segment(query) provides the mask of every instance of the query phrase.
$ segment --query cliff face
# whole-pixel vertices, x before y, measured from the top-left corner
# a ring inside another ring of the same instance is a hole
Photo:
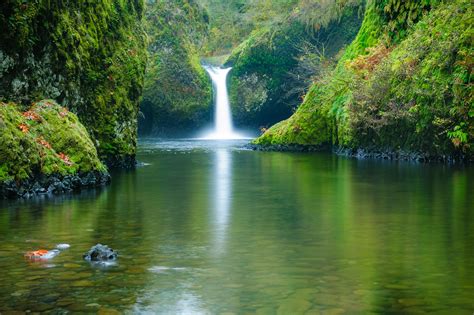
[[[273,126],[254,142],[261,145],[313,145],[330,144],[349,149],[383,150],[393,152],[417,152],[433,157],[449,156],[470,159],[474,158],[474,116],[472,80],[472,44],[473,32],[469,22],[473,15],[472,4],[467,0],[443,1],[418,1],[378,0],[369,2],[362,26],[356,38],[347,49],[335,68],[313,84],[303,103],[292,117]]]
[[[211,81],[200,64],[199,51],[204,41],[207,30],[207,14],[192,0],[158,0],[148,2],[146,12],[146,27],[149,38],[149,59],[145,82],[143,100],[140,106],[142,114],[140,118],[140,132],[144,134],[181,133],[199,128],[209,121],[212,104]]]
[[[45,98],[52,99],[76,113],[91,135],[99,153],[100,158],[112,165],[126,165],[134,161],[136,148],[138,104],[142,89],[146,60],[146,36],[142,27],[143,3],[137,0],[58,1],[19,0],[7,0],[0,3],[0,88],[0,100],[8,102],[12,101],[22,104],[28,104]]]
[[[282,22],[268,26],[253,33],[249,38],[233,51],[227,62],[233,69],[230,74],[230,96],[235,120],[238,125],[258,127],[266,127],[290,116],[300,103],[303,93],[322,64],[333,60],[341,49],[352,41],[356,35],[361,23],[358,12],[361,4],[357,1],[339,1],[327,3],[307,11],[332,12],[319,15],[318,22],[306,21],[301,11],[296,10],[286,19]]]

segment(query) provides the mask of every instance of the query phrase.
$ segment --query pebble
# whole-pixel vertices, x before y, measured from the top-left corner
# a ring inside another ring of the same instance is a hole
[[[60,243],[62,244],[57,244],[56,247],[57,249],[64,250],[70,248],[70,245],[65,243]]]

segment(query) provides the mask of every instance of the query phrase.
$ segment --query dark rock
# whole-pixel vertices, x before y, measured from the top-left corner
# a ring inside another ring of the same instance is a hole
[[[97,261],[95,262],[111,261],[116,260],[118,256],[117,252],[107,246],[107,245],[98,244],[94,246],[87,252],[87,253],[83,255],[83,258],[88,261]]]
[[[332,150],[338,155],[360,159],[381,159],[395,161],[406,161],[422,163],[440,162],[442,163],[451,164],[466,163],[473,162],[469,156],[461,155],[451,155],[453,156],[432,154],[424,152],[407,151],[378,148],[356,148],[336,147]]]
[[[329,147],[326,145],[310,145],[288,144],[282,144],[268,145],[264,145],[248,144],[246,147],[252,150],[257,151],[268,151],[291,152],[309,152],[328,151]]]
[[[4,182],[0,182],[0,198],[14,199],[15,198],[29,198],[40,195],[51,194],[57,194],[80,190],[85,187],[96,187],[108,184],[112,180],[108,172],[104,172],[92,171],[94,172],[81,173],[74,175],[67,175],[63,176],[57,175],[38,175],[29,180],[29,179],[17,182],[13,180],[9,180]]]

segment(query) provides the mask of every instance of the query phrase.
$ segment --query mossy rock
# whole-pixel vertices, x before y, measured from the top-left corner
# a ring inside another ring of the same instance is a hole
[[[470,160],[474,159],[474,117],[472,79],[472,44],[473,32],[470,23],[474,11],[469,0],[443,1],[406,1],[410,8],[400,8],[402,14],[391,7],[397,0],[372,1],[367,7],[363,23],[357,37],[348,47],[335,68],[315,83],[301,106],[291,118],[270,128],[254,143],[280,145],[295,143],[303,145],[316,145],[327,143],[346,148],[355,149],[360,148],[388,152],[416,152],[441,157],[448,156],[457,159]],[[401,16],[407,17],[407,21],[400,20]]]
[[[140,134],[176,133],[181,134],[198,129],[209,123],[212,109],[212,95],[210,79],[200,64],[199,54],[207,33],[207,19],[205,11],[193,1],[185,0],[171,1],[164,1],[148,2],[146,9],[146,28],[149,38],[149,57],[142,102],[140,108],[142,114],[140,118]]]
[[[230,97],[234,119],[238,126],[265,127],[278,121],[289,117],[300,104],[311,78],[308,76],[316,74],[305,73],[301,76],[298,71],[302,70],[302,59],[306,57],[302,48],[306,45],[310,45],[320,53],[322,58],[330,59],[335,58],[339,51],[352,41],[356,35],[362,22],[358,12],[360,5],[352,0],[344,4],[333,2],[332,5],[342,8],[339,13],[326,17],[314,25],[308,25],[296,13],[284,21],[258,30],[252,33],[249,38],[234,50],[225,64],[234,67],[230,73]]]
[[[110,161],[133,160],[136,150],[138,103],[141,95],[146,62],[146,37],[142,21],[144,6],[142,1],[126,0],[67,1],[8,0],[0,2],[0,101],[12,101],[25,105],[39,99],[53,99],[77,114],[93,139],[102,160]]]
[[[97,151],[86,129],[79,121],[77,116],[65,108],[50,100],[45,100],[33,104],[27,109],[13,103],[0,103],[0,183],[9,180],[21,181],[43,176],[62,176],[93,172],[107,173],[106,167],[100,162]]]

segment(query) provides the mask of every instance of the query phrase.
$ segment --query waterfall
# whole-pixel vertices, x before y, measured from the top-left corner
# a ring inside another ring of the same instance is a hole
[[[209,66],[203,66],[210,76],[213,83],[215,94],[214,130],[203,137],[206,139],[242,139],[246,138],[234,131],[232,123],[232,118],[226,80],[229,72],[232,68],[224,68]]]

